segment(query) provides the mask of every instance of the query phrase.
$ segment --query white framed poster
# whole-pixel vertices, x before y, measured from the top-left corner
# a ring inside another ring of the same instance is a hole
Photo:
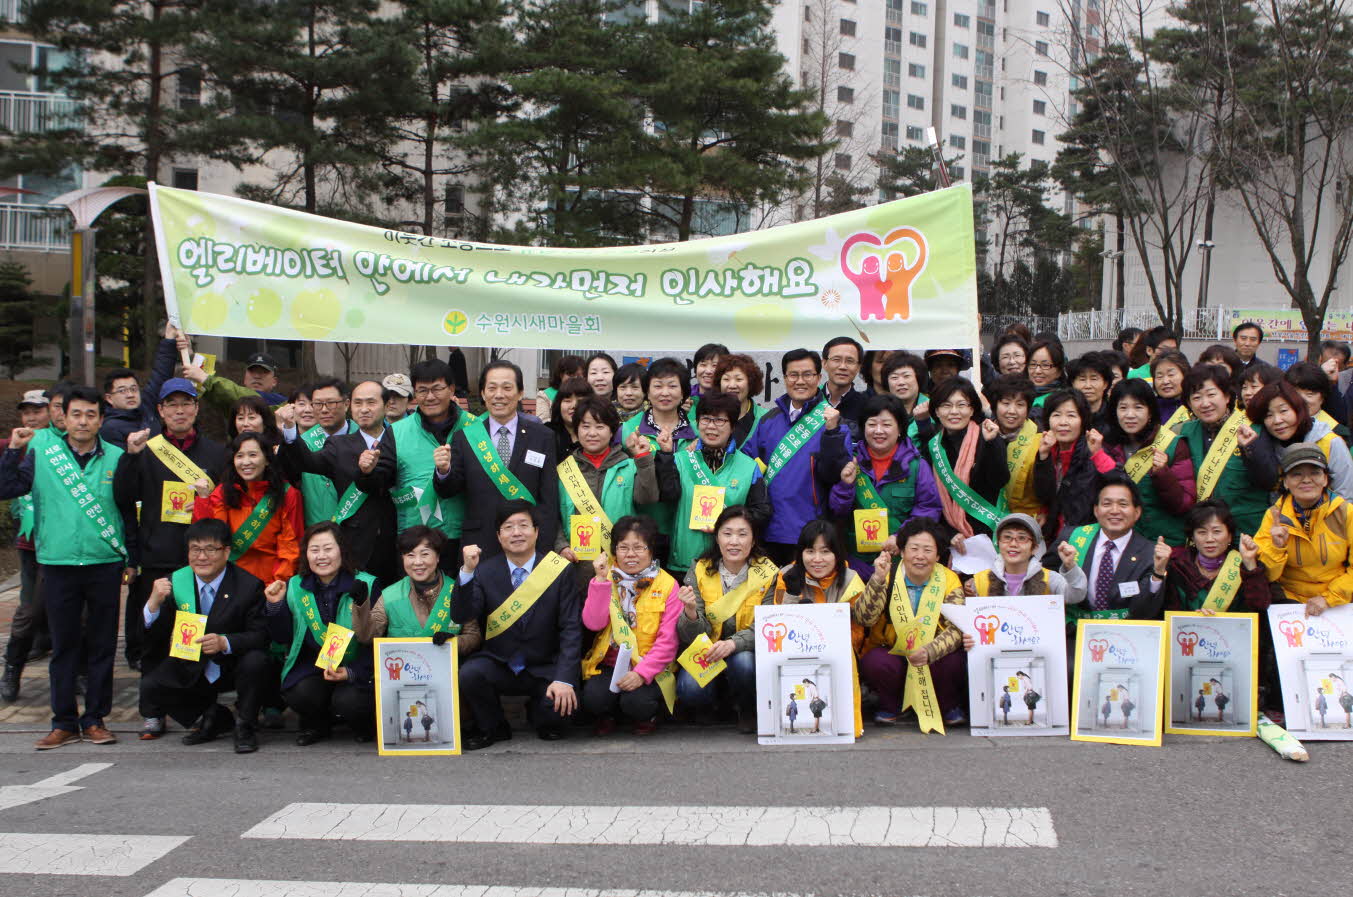
[[[1228,613],[1209,615],[1193,612],[1166,612],[1165,619],[1167,630],[1167,667],[1165,679],[1168,698],[1165,731],[1171,734],[1257,736],[1258,666],[1258,615],[1251,613]]]
[[[457,755],[461,753],[458,696],[458,661],[455,639],[438,646],[428,637],[380,638],[373,641],[378,754],[385,756],[408,755]]]
[[[1064,598],[1055,595],[1015,597],[971,597],[962,605],[944,604],[942,614],[973,639],[974,647],[968,652],[970,732],[978,736],[1068,735],[1069,723]]]
[[[1307,617],[1303,604],[1273,604],[1268,610],[1282,693],[1286,729],[1300,740],[1353,740],[1353,604],[1334,607],[1317,616]]]
[[[1165,662],[1165,622],[1159,621],[1080,619],[1076,639],[1071,739],[1083,741],[1159,746],[1162,740],[1162,679]]]
[[[849,603],[765,605],[755,607],[754,629],[755,637],[758,741],[762,744],[832,744],[855,742],[855,700],[856,676],[851,638]]]

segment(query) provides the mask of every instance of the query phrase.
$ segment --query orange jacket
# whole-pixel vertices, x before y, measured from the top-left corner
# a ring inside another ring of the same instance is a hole
[[[274,512],[264,528],[245,554],[236,561],[237,565],[268,584],[276,580],[286,581],[296,573],[300,541],[305,529],[302,497],[299,489],[288,487],[280,509]],[[233,533],[240,529],[266,491],[267,482],[259,481],[249,484],[249,492],[242,497],[239,507],[227,507],[224,497],[224,485],[217,486],[207,499],[194,502],[193,520],[213,518],[225,521]]]

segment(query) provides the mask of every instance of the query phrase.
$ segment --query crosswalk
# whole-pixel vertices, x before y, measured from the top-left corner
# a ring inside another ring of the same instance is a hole
[[[191,878],[177,878],[149,893],[146,897],[810,897],[802,894],[752,894],[745,892],[688,892],[664,890],[605,889],[436,884],[414,884]]]

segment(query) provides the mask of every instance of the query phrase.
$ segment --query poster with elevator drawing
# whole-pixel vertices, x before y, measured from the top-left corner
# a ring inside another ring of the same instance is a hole
[[[962,605],[943,604],[941,613],[972,639],[973,647],[968,653],[970,734],[982,736],[1007,736],[1068,735],[1069,727],[1064,601],[1061,596],[1027,596],[1023,597],[971,597]]]
[[[1166,651],[1166,624],[1161,621],[1080,619],[1077,625],[1071,739],[1084,741],[1159,746],[1162,740],[1163,704],[1162,680]]]
[[[1300,740],[1353,740],[1353,605],[1343,605],[1331,608],[1316,616],[1307,617],[1303,604],[1273,604],[1268,611],[1282,694],[1286,729]]]
[[[766,605],[756,607],[754,622],[756,661],[757,727],[759,744],[831,744],[852,743],[855,739],[855,677],[850,622],[850,605],[843,603],[824,604]]]
[[[439,647],[429,638],[380,638],[373,641],[378,753],[383,756],[410,755],[456,755],[462,753],[459,739],[458,674],[456,643],[452,640]]]
[[[1251,613],[1229,613],[1209,615],[1193,612],[1166,612],[1165,617],[1167,632],[1167,667],[1165,677],[1168,699],[1165,732],[1175,734],[1253,736],[1257,734],[1258,668],[1258,615]]]

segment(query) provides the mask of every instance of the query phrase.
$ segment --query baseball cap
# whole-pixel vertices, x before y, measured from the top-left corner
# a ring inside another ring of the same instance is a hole
[[[1026,530],[1034,540],[1035,545],[1034,556],[1041,557],[1046,550],[1044,539],[1041,528],[1033,517],[1022,513],[1011,513],[1001,519],[995,529],[995,535],[998,540],[1001,532],[1005,529],[1013,527]]]
[[[385,377],[382,383],[382,388],[386,390],[394,392],[407,398],[413,396],[413,388],[412,383],[408,375],[401,373],[394,373]]]
[[[1324,453],[1317,444],[1308,442],[1294,444],[1285,449],[1281,457],[1280,464],[1281,475],[1285,476],[1297,467],[1308,465],[1314,466],[1329,473],[1328,461]]]
[[[158,398],[163,401],[173,394],[178,393],[185,394],[193,398],[198,398],[198,393],[196,387],[191,381],[185,378],[170,378],[160,387]]]
[[[275,374],[278,370],[278,366],[271,356],[265,353],[260,352],[249,356],[246,364],[246,368],[255,367],[262,367]]]
[[[26,406],[45,407],[49,405],[50,401],[43,390],[29,390],[24,392],[18,404],[20,408]]]
[[[937,349],[933,350],[927,350],[924,354],[924,359],[928,367],[932,361],[941,358],[950,358],[956,361],[959,366],[959,370],[968,370],[971,366],[971,362],[959,350],[953,349]]]

